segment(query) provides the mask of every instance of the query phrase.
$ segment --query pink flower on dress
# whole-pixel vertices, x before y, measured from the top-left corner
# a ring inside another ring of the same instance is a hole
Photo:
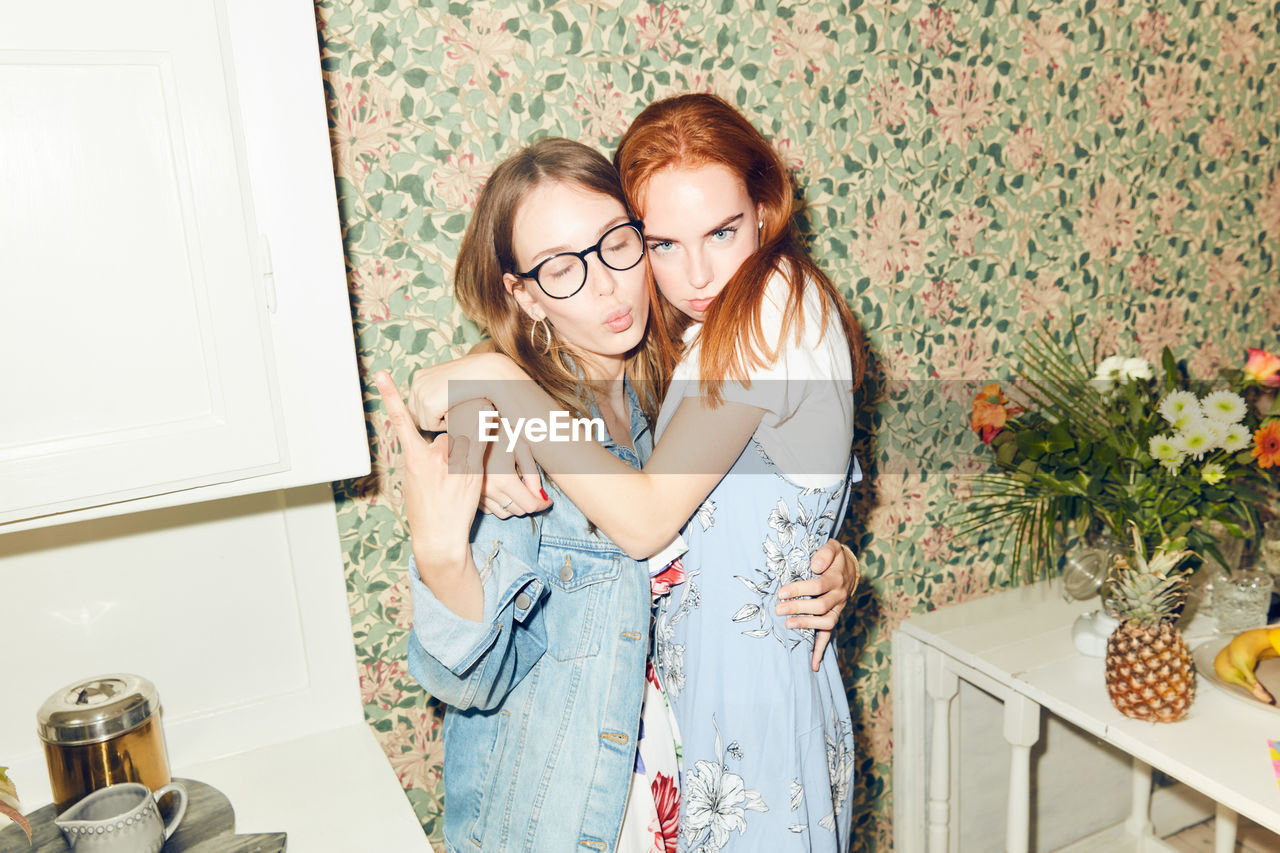
[[[934,7],[929,9],[927,14],[917,19],[916,24],[922,48],[934,50],[939,57],[951,52],[953,44],[951,35],[955,28],[954,15],[950,12]]]
[[[672,778],[658,771],[651,783],[651,790],[655,803],[659,824],[655,832],[654,842],[656,848],[664,853],[676,853],[677,847],[679,814],[680,808],[680,790]]]
[[[636,40],[642,49],[657,50],[663,59],[670,59],[679,49],[678,33],[682,24],[679,10],[667,7],[664,2],[656,6],[649,4],[648,13],[636,16],[637,34]]]
[[[677,557],[665,568],[657,574],[651,577],[651,595],[656,596],[668,594],[671,587],[684,582],[686,578],[681,559]]]
[[[662,688],[656,672],[656,668],[651,660],[646,660],[646,680],[661,692]]]

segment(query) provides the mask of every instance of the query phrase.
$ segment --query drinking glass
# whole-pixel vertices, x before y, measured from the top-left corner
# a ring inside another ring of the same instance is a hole
[[[1248,569],[1243,569],[1228,575],[1223,575],[1215,578],[1213,590],[1213,612],[1220,632],[1234,634],[1266,624],[1273,586],[1273,579],[1269,573]]]

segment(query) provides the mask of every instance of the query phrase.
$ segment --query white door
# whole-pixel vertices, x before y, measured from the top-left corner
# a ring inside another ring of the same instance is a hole
[[[253,204],[249,191],[225,13],[215,0],[120,0],[116,2],[0,0],[0,204],[0,523],[279,471],[287,466]]]

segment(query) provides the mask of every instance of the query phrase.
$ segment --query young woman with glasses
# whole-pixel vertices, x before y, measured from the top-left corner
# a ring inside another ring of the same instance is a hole
[[[646,677],[650,636],[650,579],[646,563],[630,558],[561,494],[547,510],[515,518],[498,502],[474,524],[489,446],[459,435],[462,423],[478,424],[482,404],[453,408],[454,437],[421,438],[388,375],[382,373],[377,383],[402,446],[406,513],[411,533],[414,621],[409,647],[410,672],[447,707],[444,725],[445,840],[449,849],[674,851],[679,798],[674,727],[655,678]],[[667,334],[644,334],[649,323],[662,324],[642,260],[646,248],[611,164],[581,144],[552,138],[528,147],[501,164],[486,182],[462,245],[455,274],[456,295],[464,310],[488,331],[498,351],[524,371],[558,411],[603,419],[609,436],[596,448],[625,467],[638,469],[649,456],[662,379],[671,372]],[[813,559],[821,567],[839,552],[831,545]],[[836,586],[845,567],[841,556],[826,583]]]
[[[689,549],[683,560],[686,580],[662,600],[656,624],[656,663],[681,733],[683,776],[679,845],[681,851],[847,851],[853,786],[853,732],[848,706],[833,650],[819,648],[812,632],[781,615],[779,588],[808,574],[809,555],[836,533],[859,469],[852,455],[853,393],[862,378],[863,338],[842,296],[809,256],[794,224],[795,203],[790,175],[774,149],[736,109],[712,95],[684,95],[658,102],[644,110],[620,140],[615,159],[629,201],[642,218],[652,275],[664,299],[655,332],[667,332],[682,354],[656,424],[657,444],[643,470],[623,466],[585,443],[536,441],[531,451],[562,491],[631,557],[648,557],[682,528]],[[448,405],[447,380],[489,378],[484,394],[506,418],[543,418],[555,405],[533,383],[513,381],[523,374],[510,359],[486,354],[424,371],[414,381],[415,414],[426,424],[441,423]]]

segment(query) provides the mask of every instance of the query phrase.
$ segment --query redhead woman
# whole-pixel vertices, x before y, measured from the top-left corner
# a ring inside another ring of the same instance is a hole
[[[378,386],[402,447],[406,516],[411,531],[414,622],[409,644],[410,672],[447,707],[444,725],[445,840],[449,850],[572,850],[673,851],[679,798],[674,725],[655,678],[646,678],[651,622],[647,564],[630,558],[561,494],[548,509],[525,518],[496,513],[476,517],[488,445],[443,435],[430,443],[418,433],[389,375],[379,374]],[[458,302],[491,336],[499,352],[522,369],[559,410],[602,420],[608,432],[594,447],[629,468],[648,459],[660,377],[669,373],[660,336],[645,336],[648,323],[661,323],[642,261],[646,249],[612,166],[599,154],[568,140],[550,139],[524,149],[500,165],[486,183],[460,250],[455,283]],[[452,420],[479,422],[480,405],[454,409]]]
[[[861,475],[851,454],[854,392],[863,370],[862,334],[836,288],[808,255],[796,230],[790,176],[773,148],[737,110],[712,95],[686,95],[654,103],[639,116],[621,140],[615,159],[629,201],[642,216],[652,275],[664,298],[664,322],[681,354],[656,424],[657,446],[642,470],[626,467],[584,442],[536,442],[530,446],[538,462],[590,521],[634,558],[652,556],[683,528],[685,580],[661,600],[656,626],[656,666],[675,713],[682,742],[683,782],[679,845],[684,851],[761,850],[839,851],[848,849],[854,755],[850,715],[833,648],[818,649],[813,630],[789,624],[779,590],[808,576],[809,557],[835,533],[847,506],[850,484]],[[524,375],[509,358],[485,354],[429,370],[414,380],[415,413],[425,423],[440,424],[448,406],[448,380],[489,378],[485,395],[507,419],[550,418],[557,405],[533,383],[512,381]]]

